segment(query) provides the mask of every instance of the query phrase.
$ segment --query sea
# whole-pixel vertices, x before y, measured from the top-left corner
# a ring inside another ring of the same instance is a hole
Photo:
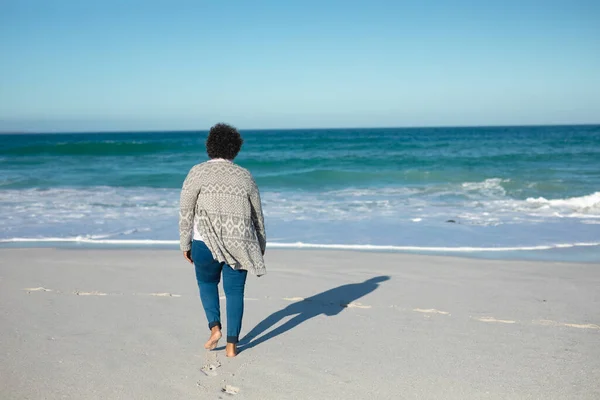
[[[243,130],[244,146],[235,161],[254,175],[262,196],[269,248],[313,248],[422,253],[473,257],[592,262],[600,262],[600,126],[545,126],[426,128],[265,130]],[[163,132],[0,134],[0,247],[58,246],[71,247],[93,247],[178,248],[178,204],[181,185],[191,167],[208,159],[204,147],[207,131]]]

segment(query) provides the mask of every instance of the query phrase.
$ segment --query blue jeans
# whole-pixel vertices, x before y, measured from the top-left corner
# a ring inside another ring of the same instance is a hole
[[[223,278],[223,286],[226,298],[227,324],[227,343],[237,343],[241,329],[244,306],[244,292],[247,275],[247,270],[234,270],[231,266],[219,262],[213,258],[212,254],[204,242],[193,240],[192,245],[192,259],[194,263],[201,301],[207,317],[209,329],[217,326],[221,329],[220,308],[218,286],[222,272]]]

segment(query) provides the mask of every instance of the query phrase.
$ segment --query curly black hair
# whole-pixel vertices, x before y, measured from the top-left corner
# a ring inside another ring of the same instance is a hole
[[[240,134],[236,128],[230,125],[222,123],[218,123],[211,128],[206,143],[206,148],[208,155],[211,159],[218,158],[222,158],[232,160],[237,156],[243,144],[243,140]]]

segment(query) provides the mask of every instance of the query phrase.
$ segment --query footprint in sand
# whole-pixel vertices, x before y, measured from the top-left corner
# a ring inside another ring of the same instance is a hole
[[[412,311],[427,314],[436,314],[447,315],[451,315],[449,312],[437,310],[438,309],[424,309],[416,308]]]
[[[244,300],[247,301],[256,301],[260,299],[254,298],[250,298],[244,297]],[[226,298],[226,296],[220,296],[219,299],[221,300],[225,300]]]
[[[223,387],[221,391],[224,393],[230,394],[231,395],[235,395],[239,393],[240,389],[237,387],[230,385],[225,385],[225,387]]]
[[[514,324],[517,322],[513,320],[503,320],[497,319],[493,317],[471,317],[474,319],[481,322],[492,323]]]
[[[28,293],[40,291],[46,292],[50,292],[53,290],[42,287],[38,287],[34,288],[26,288],[22,290],[29,292]]]
[[[96,291],[88,292],[75,291],[74,294],[80,296],[106,296],[107,294],[105,293]]]
[[[346,308],[350,308],[369,309],[373,307],[369,305],[363,305],[362,303],[356,302],[353,302],[349,303],[341,304],[342,307]]]
[[[559,322],[550,320],[536,320],[532,322],[537,325],[548,326],[559,326],[582,329],[589,329],[600,330],[600,325],[592,324],[583,324],[563,323]]]
[[[222,364],[216,359],[211,362],[207,362],[201,369],[201,370],[205,375],[213,377],[219,375],[216,371],[221,365]]]
[[[595,324],[578,324],[562,323],[561,325],[563,326],[575,328],[584,329],[595,329],[600,330],[600,326]]]
[[[283,300],[292,302],[296,302],[306,300],[302,297],[291,297],[289,298],[283,298]]]

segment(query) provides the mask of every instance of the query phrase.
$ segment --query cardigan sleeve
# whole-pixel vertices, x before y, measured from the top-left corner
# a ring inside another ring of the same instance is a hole
[[[193,234],[193,230],[194,216],[197,198],[200,191],[200,183],[198,180],[198,175],[193,167],[184,181],[181,192],[180,197],[179,228],[180,238],[180,249],[183,251],[187,251],[191,249],[191,245]]]
[[[252,177],[251,182],[251,186],[249,194],[249,198],[251,206],[252,212],[252,220],[257,236],[260,247],[263,254],[265,253],[266,245],[266,234],[262,209],[260,194],[256,183]]]

